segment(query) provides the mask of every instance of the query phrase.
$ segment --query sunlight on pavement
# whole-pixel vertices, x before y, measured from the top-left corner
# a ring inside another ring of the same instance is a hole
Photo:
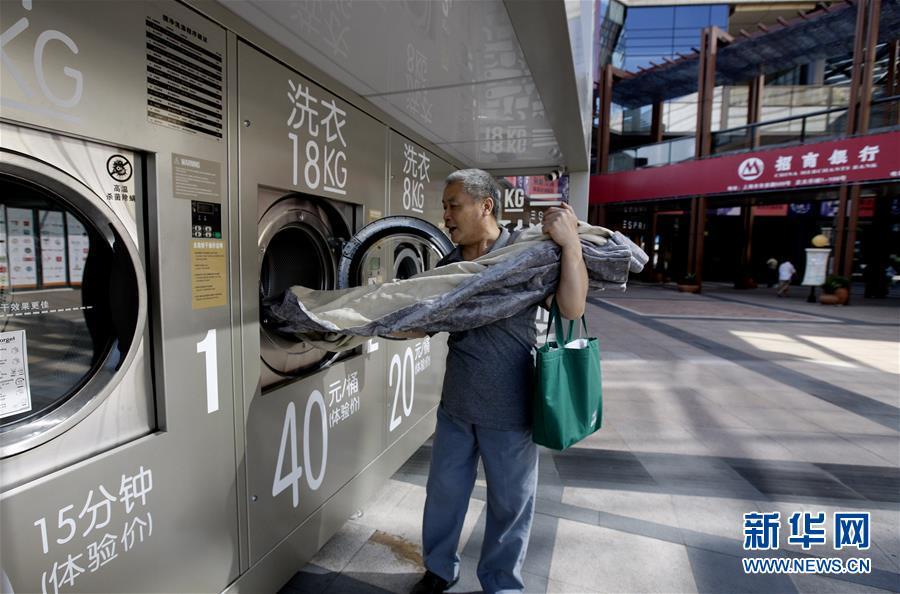
[[[852,368],[858,368],[855,364],[840,360],[821,350],[783,334],[740,331],[731,330],[731,334],[743,340],[753,347],[763,351],[787,355],[819,364],[837,367]]]
[[[832,351],[884,372],[900,375],[900,342],[849,338],[826,336],[800,336],[799,338],[819,345]]]

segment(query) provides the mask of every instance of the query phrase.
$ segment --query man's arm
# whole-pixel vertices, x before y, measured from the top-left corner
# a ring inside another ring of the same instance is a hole
[[[588,277],[582,254],[582,249],[577,230],[578,222],[573,209],[564,202],[559,208],[550,208],[545,214],[543,221],[543,230],[561,247],[560,276],[556,296],[557,304],[561,315],[568,319],[578,319],[584,314],[588,287]]]

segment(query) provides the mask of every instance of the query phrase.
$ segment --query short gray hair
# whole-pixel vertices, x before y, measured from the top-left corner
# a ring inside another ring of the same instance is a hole
[[[465,169],[455,171],[446,177],[445,185],[461,182],[465,192],[474,198],[483,200],[488,197],[493,198],[493,205],[492,214],[496,220],[499,216],[500,206],[501,202],[500,197],[500,188],[495,178],[485,171],[478,169]]]

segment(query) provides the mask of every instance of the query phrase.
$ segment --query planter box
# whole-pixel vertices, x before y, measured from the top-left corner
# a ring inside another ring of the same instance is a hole
[[[820,303],[828,305],[844,305],[848,303],[849,299],[849,289],[842,287],[835,290],[833,294],[822,294],[820,297]]]

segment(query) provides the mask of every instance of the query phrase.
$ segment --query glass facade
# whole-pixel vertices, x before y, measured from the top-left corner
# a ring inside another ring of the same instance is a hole
[[[603,66],[610,63],[617,65],[621,63],[621,56],[617,52],[622,29],[625,20],[626,12],[625,6],[615,0],[597,0],[595,16],[596,20],[595,27],[596,33],[594,47],[597,70],[594,78],[599,78],[599,69]]]
[[[714,25],[726,30],[728,25],[729,7],[725,4],[718,5],[642,7],[628,9],[627,16],[617,51],[618,62],[616,66],[628,71],[637,71],[639,67],[650,68],[650,62],[661,63],[663,58],[676,59],[679,53],[687,55],[697,46],[702,29]]]
[[[716,154],[832,138],[847,132],[852,52],[839,50],[829,57],[815,57],[799,64],[795,55],[783,70],[769,73],[765,76],[754,125],[750,107],[750,81],[720,85],[714,89],[711,114],[712,154]],[[688,54],[699,45],[702,29],[714,25],[738,37],[739,44],[745,27],[757,32],[756,21],[762,21],[763,26],[774,26],[796,17],[796,12],[785,9],[774,11],[746,5],[721,5],[635,7],[628,10],[612,63],[629,71],[636,71]],[[646,105],[626,108],[613,103],[609,119],[613,137],[609,171],[672,163],[692,157],[692,139],[696,134],[698,93],[692,93],[663,101],[661,116],[661,137],[651,137],[653,96],[648,92]],[[895,126],[900,112],[896,86],[890,75],[890,43],[881,42],[876,48],[876,61],[873,71],[873,100],[870,130],[885,130]],[[847,18],[855,19],[855,10],[847,10]],[[771,54],[774,48],[759,51],[761,56]],[[811,43],[799,36],[795,44]],[[812,53],[819,55],[830,50],[821,48]]]
[[[821,183],[815,188],[737,190],[733,193],[708,195],[705,218],[694,212],[700,202],[671,193],[650,199],[641,190],[650,178],[677,172],[668,165],[697,159],[698,71],[702,31],[712,25],[730,33],[734,40],[720,41],[710,111],[709,150],[711,157],[900,129],[900,49],[896,32],[900,29],[900,11],[882,4],[879,40],[875,47],[871,81],[860,81],[860,98],[851,121],[854,32],[859,25],[855,5],[836,4],[827,9],[811,4],[777,7],[745,4],[730,7],[725,5],[632,7],[628,11],[612,64],[634,74],[614,79],[612,112],[601,115],[609,124],[608,160],[604,170],[610,174],[644,168],[660,168],[617,177],[614,184],[619,194],[613,203],[605,197],[591,206],[597,221],[622,230],[637,243],[653,250],[653,265],[644,278],[672,282],[688,272],[709,281],[733,281],[736,288],[749,288],[766,279],[765,261],[777,253],[802,262],[810,238],[819,233],[832,236],[838,258],[835,270],[865,284],[865,296],[883,296],[887,293],[880,271],[900,270],[897,239],[900,228],[900,181],[874,178],[857,186],[849,182]],[[654,127],[653,101],[662,98],[658,129]],[[838,198],[848,201],[848,209],[839,213]],[[757,74],[764,74],[762,86],[753,85]],[[788,167],[787,161],[769,167]]]

